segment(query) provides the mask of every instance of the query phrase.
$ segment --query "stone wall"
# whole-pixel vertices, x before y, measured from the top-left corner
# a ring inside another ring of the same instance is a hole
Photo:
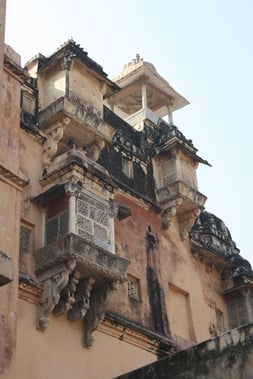
[[[196,379],[253,379],[253,324],[249,324],[237,329],[234,329],[227,333],[220,336],[197,345],[184,351],[178,353],[170,357],[162,359],[152,364],[119,377],[116,379]]]

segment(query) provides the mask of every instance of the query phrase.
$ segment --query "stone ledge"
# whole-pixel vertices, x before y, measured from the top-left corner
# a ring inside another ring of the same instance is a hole
[[[251,379],[253,375],[253,324],[247,324],[215,338],[194,346],[186,350],[160,360],[144,367],[118,377],[117,379],[184,379],[236,379],[240,378]]]

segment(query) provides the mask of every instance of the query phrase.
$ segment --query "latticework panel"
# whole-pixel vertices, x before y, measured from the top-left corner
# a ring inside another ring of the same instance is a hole
[[[29,252],[31,244],[31,231],[29,228],[22,226],[20,228],[20,252]]]
[[[86,195],[82,195],[81,197],[77,199],[77,231],[79,235],[107,249],[111,247],[111,236],[112,230],[109,216],[108,211],[108,206],[97,200]]]
[[[185,183],[194,188],[198,187],[197,186],[196,177],[196,172],[194,168],[190,163],[185,160],[181,160],[180,163],[181,172],[180,179]]]
[[[174,158],[166,159],[160,159],[160,168],[162,183],[162,187],[165,187],[174,182],[177,180],[176,169],[176,161]]]
[[[135,278],[128,276],[127,285],[128,291],[128,295],[131,300],[140,301],[140,291],[139,280]]]

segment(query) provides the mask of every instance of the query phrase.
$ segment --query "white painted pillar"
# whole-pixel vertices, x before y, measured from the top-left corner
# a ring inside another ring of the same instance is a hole
[[[146,84],[143,84],[141,88],[142,98],[142,108],[145,109],[146,109],[148,105],[147,104],[147,89]]]
[[[69,233],[74,233],[75,235],[76,229],[76,195],[72,193],[69,196]]]
[[[169,104],[167,108],[168,108],[168,120],[169,124],[173,124],[173,117],[171,109],[171,107]]]

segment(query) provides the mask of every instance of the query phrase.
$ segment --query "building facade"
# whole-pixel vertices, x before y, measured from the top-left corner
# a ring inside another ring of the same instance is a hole
[[[209,165],[207,161],[200,157],[191,140],[187,139],[173,123],[173,113],[189,103],[156,71],[154,66],[137,56],[126,66],[115,80],[110,80],[100,66],[73,40],[69,40],[48,58],[39,54],[27,63],[24,69],[20,67],[20,58],[9,47],[1,48],[3,67],[1,74],[1,113],[0,186],[2,207],[0,250],[0,304],[1,316],[0,373],[5,378],[35,379],[46,378],[112,378],[188,348],[235,328],[253,321],[253,276],[250,264],[242,258],[223,221],[204,210],[206,196],[199,192],[196,171],[199,164]]]

